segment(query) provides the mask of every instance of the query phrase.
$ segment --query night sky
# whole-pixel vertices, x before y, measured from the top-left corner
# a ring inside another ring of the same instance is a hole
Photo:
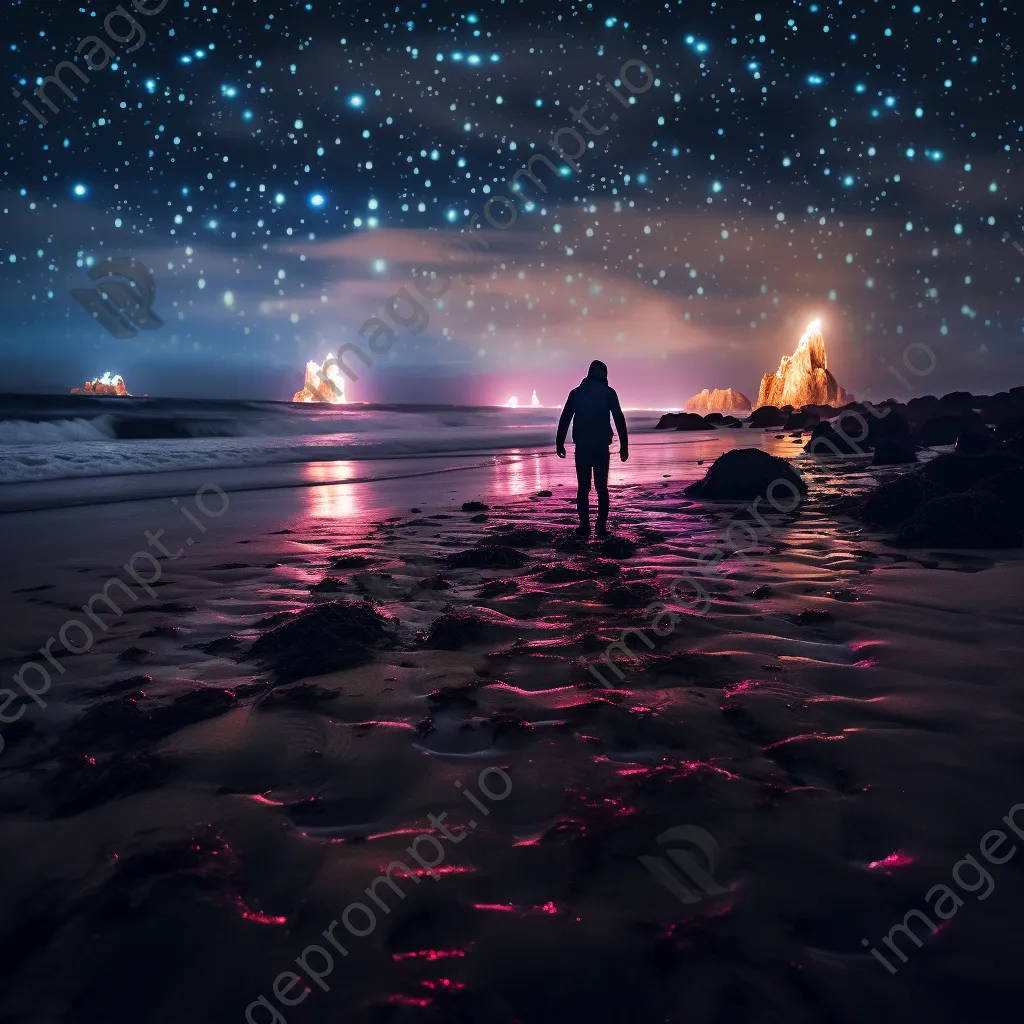
[[[115,4],[24,1],[4,5],[0,251],[4,391],[61,391],[108,370],[123,374],[131,391],[165,395],[288,398],[301,385],[304,362],[360,340],[359,326],[479,214],[535,152],[550,156],[560,173],[536,165],[546,193],[522,178],[515,225],[482,231],[489,248],[429,312],[429,324],[416,336],[405,329],[370,368],[349,359],[359,378],[348,390],[354,400],[495,403],[536,390],[545,404],[557,404],[595,356],[607,361],[624,405],[670,408],[704,387],[735,387],[753,400],[761,374],[775,369],[813,316],[822,317],[830,367],[844,388],[874,398],[958,390],[993,391],[1024,383],[1024,192],[1019,173],[1024,117],[1018,81],[1020,14],[1010,2],[835,3],[401,3],[170,0],[149,16],[125,3],[146,39],[123,18],[102,27]],[[87,269],[111,257],[134,257],[154,270],[159,327],[123,341],[106,333],[69,294],[92,285]],[[101,49],[90,43],[62,78],[79,96],[74,103],[51,84],[55,113],[31,92],[91,34],[116,55],[105,68]],[[626,106],[605,87],[627,60],[636,85],[649,67],[654,83]],[[572,169],[550,147],[553,134],[573,125],[590,144]],[[909,344],[914,365],[936,365],[910,392],[886,367],[902,363]],[[11,92],[16,89],[49,119],[44,127]],[[594,134],[572,119],[586,102],[588,120]]]

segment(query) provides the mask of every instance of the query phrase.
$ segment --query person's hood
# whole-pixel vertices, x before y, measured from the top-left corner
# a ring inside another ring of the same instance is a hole
[[[609,387],[607,378],[599,376],[588,376],[581,381],[580,386],[590,386],[599,385]]]

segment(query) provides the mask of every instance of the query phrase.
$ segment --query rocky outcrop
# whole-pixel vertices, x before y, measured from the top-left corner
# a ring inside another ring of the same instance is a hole
[[[815,320],[810,324],[798,343],[796,350],[791,356],[783,356],[777,373],[763,375],[755,409],[769,405],[781,407],[787,404],[796,407],[811,405],[841,406],[853,401],[853,397],[844,391],[827,368],[827,358],[819,321]]]
[[[715,412],[726,414],[734,414],[747,415],[751,410],[751,403],[746,397],[732,388],[726,389],[703,390],[688,400],[683,407],[686,412],[704,415]]]
[[[697,430],[713,429],[714,423],[706,422],[702,416],[691,413],[667,413],[662,415],[655,429]]]
[[[293,397],[294,402],[308,403],[345,404],[344,386],[339,374],[338,360],[329,352],[323,363],[318,365],[315,361],[309,361],[306,366],[303,389],[295,393]]]
[[[704,478],[688,486],[684,491],[687,497],[709,500],[744,501],[761,497],[768,498],[774,505],[791,510],[807,492],[807,485],[791,464],[784,459],[770,455],[758,448],[737,448],[726,452],[719,457],[707,471]]]
[[[70,393],[77,395],[93,395],[127,397],[131,397],[125,386],[123,379],[120,375],[112,375],[108,372],[101,377],[85,382],[82,388],[73,388]]]

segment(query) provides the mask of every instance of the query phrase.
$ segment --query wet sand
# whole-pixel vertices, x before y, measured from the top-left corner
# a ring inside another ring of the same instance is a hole
[[[1021,858],[987,866],[993,885],[984,901],[952,881],[952,869],[1024,796],[1017,668],[1024,576],[1020,553],[898,551],[837,509],[838,500],[866,486],[862,459],[807,462],[811,494],[796,514],[765,513],[766,529],[738,507],[696,504],[681,492],[735,436],[728,430],[710,437],[634,443],[630,464],[613,463],[613,543],[576,541],[571,462],[528,451],[445,472],[352,484],[229,491],[230,507],[199,535],[182,514],[198,483],[169,498],[6,515],[3,673],[7,680],[144,542],[144,528],[183,554],[141,572],[153,585],[80,656],[51,650],[65,670],[16,723],[0,726],[0,850],[6,1018],[25,1022],[217,1021],[250,1020],[539,1021],[574,1019],[721,1022],[915,1020],[946,1022],[1004,1020],[1019,987],[1014,959],[1022,889]],[[280,685],[273,671],[243,658],[249,642],[300,608],[372,597],[388,624],[371,662]],[[685,878],[693,902],[680,902],[638,858],[667,855],[657,837],[677,826],[697,826],[717,843],[709,886]],[[964,905],[919,945],[897,936],[904,963],[881,940],[936,884],[950,885]],[[519,550],[520,568],[452,568],[449,557],[486,544]],[[432,815],[455,832],[415,851],[444,850],[432,877],[407,852]],[[669,594],[681,572],[701,579],[711,598],[704,614]],[[385,911],[366,889],[397,858],[416,872],[380,892]],[[333,966],[306,955],[322,985],[294,962],[313,943],[331,953]],[[286,998],[309,994],[292,1007],[273,988],[288,970],[304,976]],[[339,466],[307,466],[303,484],[335,479]],[[628,652],[602,660],[629,628]],[[651,628],[654,602],[674,612]],[[707,552],[725,543],[725,557],[709,568]],[[893,975],[868,950],[888,955]],[[790,451],[767,433],[765,447]]]

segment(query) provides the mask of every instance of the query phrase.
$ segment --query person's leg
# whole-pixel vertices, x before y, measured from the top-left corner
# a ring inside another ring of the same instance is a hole
[[[577,506],[580,526],[580,530],[585,530],[589,533],[590,526],[589,519],[589,495],[591,484],[592,465],[590,453],[577,446],[575,450],[575,462],[578,486],[577,495]]]
[[[609,500],[608,481],[610,461],[610,453],[608,449],[604,449],[593,456],[593,471],[594,483],[598,501],[598,511],[596,525],[597,533],[605,532],[609,509]]]

